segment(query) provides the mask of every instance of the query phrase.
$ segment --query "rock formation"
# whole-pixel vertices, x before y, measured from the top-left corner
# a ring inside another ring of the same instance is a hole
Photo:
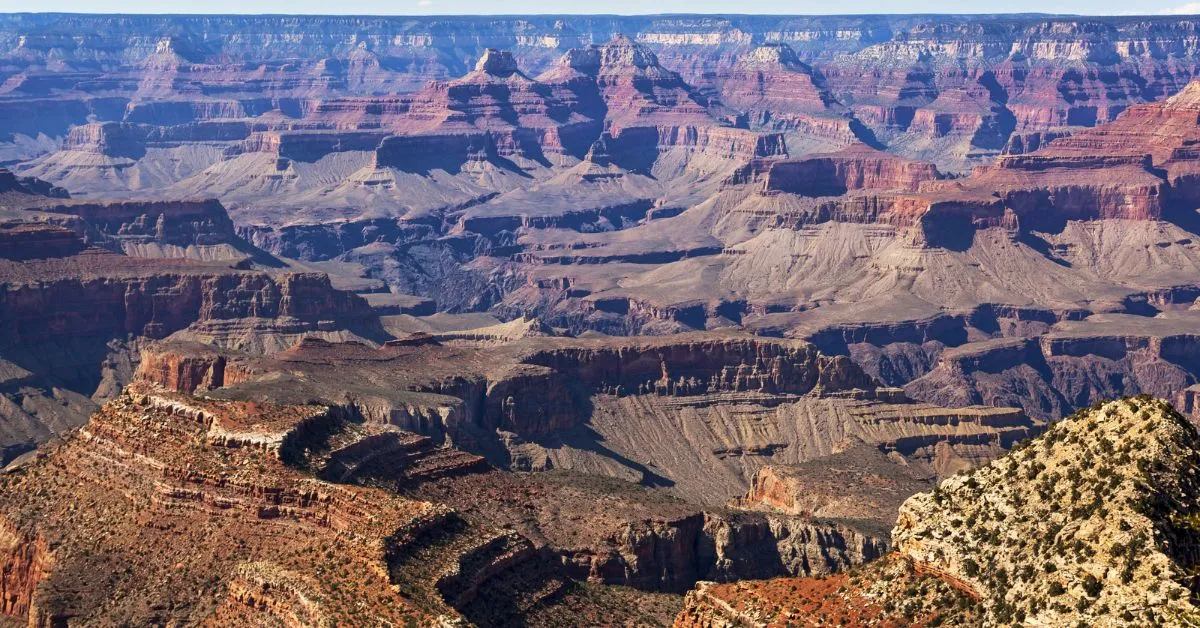
[[[812,155],[799,160],[782,161],[772,164],[767,172],[764,186],[767,191],[786,192],[807,197],[840,196],[852,190],[906,191],[917,192],[923,182],[939,179],[939,174],[932,164],[908,161],[861,145],[855,146],[837,153]]]
[[[839,452],[848,443],[861,442],[939,474],[991,459],[1014,442],[1037,432],[1040,426],[1013,409],[972,407],[949,409],[911,402],[897,389],[880,387],[845,358],[826,358],[807,343],[722,335],[687,335],[661,339],[584,341],[528,333],[507,339],[498,335],[448,333],[395,341],[379,348],[309,339],[287,351],[263,358],[171,340],[144,350],[138,376],[163,386],[231,398],[320,399],[374,423],[392,424],[485,456],[499,467],[522,471],[564,469],[608,475],[665,489],[695,502],[716,507],[745,492],[754,474],[765,465],[801,463]]]
[[[5,243],[0,265],[4,289],[0,293],[0,364],[4,364],[1,443],[5,461],[47,440],[53,434],[79,424],[133,375],[138,343],[188,329],[214,342],[262,352],[286,347],[307,333],[363,336],[380,340],[386,335],[369,305],[358,296],[334,289],[326,275],[251,268],[259,264],[280,265],[278,261],[239,238],[220,203],[94,203],[64,199],[39,181],[21,183],[34,192],[10,193],[0,215],[0,241]]]
[[[1198,533],[1192,522],[1198,501],[1193,469],[1198,462],[1196,428],[1167,403],[1143,395],[1093,406],[1053,425],[1046,433],[986,466],[947,479],[931,492],[916,494],[903,504],[893,532],[894,553],[880,565],[867,568],[855,579],[899,578],[908,588],[877,584],[841,589],[842,595],[831,595],[813,581],[771,583],[735,587],[702,585],[691,593],[675,625],[734,625],[741,616],[758,625],[775,625],[818,601],[839,616],[854,616],[868,600],[879,621],[896,615],[945,618],[955,607],[974,608],[971,622],[986,625],[1022,622],[1039,624],[1182,625],[1195,620],[1191,576]],[[958,593],[929,596],[929,580]]]
[[[796,465],[772,465],[764,467],[755,475],[745,496],[732,500],[730,505],[739,508],[823,519],[849,520],[889,528],[895,520],[893,516],[905,498],[933,487],[933,474],[941,462],[941,472],[947,475],[965,463],[948,456],[924,467],[898,456],[888,456],[877,447],[859,445],[844,451]]]
[[[1183,623],[1196,616],[1186,574],[1192,567],[1197,531],[1187,523],[1197,507],[1197,489],[1190,469],[1198,463],[1196,429],[1164,402],[1141,397],[1105,404],[1062,421],[1031,444],[980,470],[945,481],[936,491],[914,497],[903,505],[893,535],[898,554],[918,567],[954,580],[982,603],[988,619],[1003,622],[1012,618],[1053,623],[1100,620],[1114,624]]]
[[[388,555],[446,516],[437,506],[352,486],[340,486],[305,477],[284,465],[277,457],[288,433],[323,418],[321,408],[257,406],[198,402],[144,390],[129,390],[102,408],[84,429],[49,454],[4,477],[5,615],[27,618],[30,622],[95,621],[175,621],[260,622],[298,620],[320,623],[353,616],[366,596],[376,616],[395,619],[428,617],[432,612],[391,593],[387,572]],[[354,575],[334,581],[320,575],[349,567]],[[137,452],[126,464],[115,462]]]

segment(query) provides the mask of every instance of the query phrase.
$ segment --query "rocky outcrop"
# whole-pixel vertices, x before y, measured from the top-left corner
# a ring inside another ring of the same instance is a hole
[[[697,554],[705,542],[704,515],[695,514],[673,520],[631,522],[611,536],[612,549],[606,552],[601,548],[581,550],[563,549],[559,553],[567,573],[578,579],[610,584],[625,584],[641,588],[678,592],[687,590],[708,567],[711,558]]]
[[[1013,133],[1001,154],[1006,155],[1015,155],[1031,153],[1040,149],[1056,139],[1069,136],[1073,131],[1065,129],[1049,131],[1036,131],[1021,133]]]
[[[394,482],[397,486],[410,487],[420,483],[487,470],[488,466],[483,458],[445,445],[436,445],[430,437],[407,432],[390,424],[379,422],[357,422],[361,417],[339,408],[329,410],[312,421],[298,425],[279,441],[279,456],[290,464],[304,469],[323,479],[340,483],[372,484],[382,482]]]
[[[939,179],[940,175],[933,164],[910,161],[860,145],[827,155],[813,155],[799,160],[778,162],[772,165],[766,175],[765,187],[767,191],[785,192],[811,197],[844,195],[849,191],[865,189],[883,191],[917,192],[923,182]]]
[[[113,122],[98,122],[73,127],[63,142],[63,150],[90,153],[111,157],[121,157],[135,159],[144,156],[147,130],[134,124]]]
[[[215,429],[264,435],[285,433],[322,414],[325,409],[252,404],[211,402],[135,387],[105,406],[82,431],[5,480],[2,519],[4,614],[32,622],[95,619],[174,616],[178,621],[261,622],[272,616],[285,619],[301,617],[323,623],[345,619],[362,608],[342,605],[333,594],[339,587],[372,593],[373,614],[400,622],[430,615],[415,603],[392,593],[387,574],[387,548],[412,542],[412,534],[445,516],[443,510],[429,503],[403,499],[380,490],[327,483],[301,474],[278,461],[275,452],[244,438],[212,438]],[[90,575],[110,560],[124,565],[120,584],[102,593],[99,576]],[[326,577],[316,578],[317,568],[353,564],[355,575],[332,582]],[[37,513],[69,508],[84,516],[40,518]],[[172,603],[182,595],[207,599],[201,608]],[[254,558],[228,551],[231,537]],[[229,586],[203,588],[209,579],[226,580]],[[175,573],[178,584],[159,579],[163,573]],[[203,528],[216,525],[221,533],[211,537]],[[202,547],[205,559],[195,559]]]
[[[620,584],[655,590],[682,592],[692,587],[699,580],[733,581],[751,578],[820,575],[846,570],[882,556],[888,549],[888,539],[843,524],[797,517],[707,512],[673,521],[653,521],[630,525],[610,539],[614,548],[608,553],[593,550],[557,550],[567,573],[573,577],[599,583]]]
[[[0,592],[2,596],[0,606],[0,615],[19,617],[29,615],[35,610],[34,601],[38,585],[53,572],[53,555],[44,538],[17,530],[8,520],[0,520],[0,564],[2,568],[0,580]]]
[[[483,133],[460,133],[430,134],[386,137],[380,144],[375,154],[375,164],[382,167],[391,167],[407,170],[422,168],[422,160],[431,156],[460,164],[469,161],[485,161],[496,156],[497,150],[495,143],[490,135]],[[436,162],[424,162],[430,164]]]
[[[37,196],[56,198],[67,198],[69,195],[66,190],[55,186],[45,181],[32,177],[26,177],[18,176],[6,168],[0,168],[0,194],[12,192]]]
[[[990,621],[1024,620],[1044,623],[1099,622],[1109,625],[1139,625],[1149,622],[1179,623],[1196,616],[1187,578],[1180,577],[1194,566],[1199,535],[1190,522],[1200,503],[1193,470],[1200,461],[1195,428],[1164,402],[1138,397],[1104,404],[1061,421],[1032,443],[979,470],[947,480],[934,491],[913,497],[903,505],[892,537],[898,554],[914,566],[955,584],[980,601]]]
[[[0,226],[0,259],[19,261],[35,259],[66,257],[80,253],[86,246],[83,240],[71,229],[46,223],[16,223],[18,224]]]
[[[846,523],[806,517],[739,513],[726,515],[714,514],[706,515],[699,555],[711,566],[700,575],[703,580],[729,581],[786,576],[818,576],[845,571],[877,559],[887,552],[889,545],[888,537]]]
[[[212,346],[193,342],[175,343],[169,342],[154,348],[142,351],[134,375],[137,380],[147,382],[167,390],[190,394],[219,388],[251,379],[255,374],[243,370],[237,360],[232,360],[224,353]]]
[[[52,339],[65,332],[81,337],[131,334],[153,338],[162,338],[195,322],[219,319],[272,318],[293,318],[306,323],[315,330],[324,325],[332,329],[339,318],[349,325],[370,324],[375,317],[361,297],[331,289],[327,276],[314,274],[287,274],[274,278],[266,273],[188,273],[125,277],[67,278],[36,283],[13,283],[0,298],[0,308],[5,324],[0,334],[0,346],[32,346]]]

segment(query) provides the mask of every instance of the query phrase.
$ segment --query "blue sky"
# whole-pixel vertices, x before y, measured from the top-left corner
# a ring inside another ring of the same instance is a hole
[[[609,13],[622,14],[665,13],[772,13],[795,14],[844,13],[942,13],[1035,12],[1122,15],[1133,14],[1200,14],[1200,1],[1170,0],[1001,0],[856,0],[852,2],[764,0],[738,1],[728,0],[623,0],[592,2],[573,0],[340,0],[334,3],[327,0],[44,0],[0,0],[0,12],[42,11],[152,13],[264,13],[412,15],[451,14]]]

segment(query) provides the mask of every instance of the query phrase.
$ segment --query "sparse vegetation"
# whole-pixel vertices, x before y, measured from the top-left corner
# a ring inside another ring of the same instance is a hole
[[[1196,429],[1165,403],[1141,395],[1083,410],[1048,427],[1043,435],[985,467],[946,480],[937,489],[938,496],[916,496],[904,505],[895,536],[905,555],[919,561],[932,560],[938,569],[956,572],[983,598],[987,615],[998,625],[1037,617],[1039,622],[1073,626],[1079,619],[1103,615],[1134,625],[1154,625],[1165,617],[1195,617],[1184,575],[1196,569],[1189,548],[1200,544],[1200,486]],[[1155,616],[1144,610],[1145,596],[1151,596]],[[1155,538],[1174,539],[1170,545],[1156,543]]]

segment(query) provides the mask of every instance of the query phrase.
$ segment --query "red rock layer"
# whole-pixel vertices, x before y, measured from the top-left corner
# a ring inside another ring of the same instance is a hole
[[[237,362],[205,345],[197,343],[186,343],[187,351],[156,349],[143,351],[135,375],[136,380],[146,382],[167,390],[189,394],[199,391],[212,390],[250,380],[254,375]]]
[[[814,77],[812,68],[802,62],[793,50],[785,44],[767,44],[756,48],[738,59],[731,69],[717,74],[714,82],[722,105],[729,107],[744,115],[752,128],[796,132],[829,140],[837,144],[850,144],[862,139],[854,129],[853,118],[847,109],[838,103]]]
[[[19,223],[14,225],[0,226],[0,259],[13,260],[27,260],[69,256],[79,253],[86,246],[74,231],[63,227],[42,223]]]
[[[9,277],[10,285],[0,296],[0,344],[29,346],[61,336],[132,335],[160,338],[200,320],[294,317],[314,328],[336,325],[335,320],[369,322],[375,318],[368,305],[358,296],[332,289],[325,274],[283,274],[275,276],[266,273],[223,271],[205,265],[182,262],[130,264],[124,257],[108,254],[93,254],[60,258],[64,263],[48,260],[0,264],[0,276]]]
[[[789,192],[803,196],[838,196],[852,190],[868,190],[916,192],[924,182],[938,179],[940,175],[933,164],[908,160],[864,146],[860,144],[836,153],[810,156],[799,160],[782,161],[772,164],[767,174],[765,188],[769,191]]]
[[[1028,149],[1024,140],[990,166],[978,168],[969,177],[943,180],[932,165],[906,161],[894,156],[858,147],[832,154],[765,164],[756,172],[752,167],[729,181],[733,185],[765,176],[764,190],[807,196],[847,196],[816,204],[800,215],[777,217],[777,225],[797,225],[828,220],[851,222],[880,222],[903,226],[919,225],[921,241],[937,245],[980,226],[1057,231],[1069,220],[1160,220],[1172,212],[1187,212],[1200,201],[1196,185],[1200,178],[1200,88],[1198,81],[1164,102],[1131,107],[1113,123],[1073,133],[1031,137]]]
[[[37,587],[53,570],[53,556],[44,538],[39,535],[33,535],[20,531],[7,520],[0,519],[0,615],[11,616],[24,616],[29,614],[33,608]]]

